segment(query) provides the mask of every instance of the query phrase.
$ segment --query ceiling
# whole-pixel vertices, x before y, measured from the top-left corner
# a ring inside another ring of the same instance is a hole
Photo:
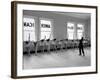
[[[46,13],[50,13],[62,15],[73,17],[81,19],[86,19],[84,20],[90,19],[91,15],[90,13],[84,13],[72,12],[61,12],[49,11],[33,11],[29,10],[31,11],[27,10],[23,11],[29,14],[30,12],[30,14],[34,14],[35,12],[38,13],[42,13],[42,14]]]
[[[65,12],[58,12],[60,13],[56,12],[54,12],[52,13],[59,14],[60,14],[72,17],[83,19],[89,19],[91,15],[90,13],[81,13],[69,12],[63,13]]]

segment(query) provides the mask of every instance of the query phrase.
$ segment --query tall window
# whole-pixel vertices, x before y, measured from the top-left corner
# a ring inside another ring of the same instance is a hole
[[[77,38],[80,39],[82,38],[84,29],[84,25],[80,24],[77,24]]]
[[[52,39],[52,25],[50,20],[46,20],[42,19],[41,21],[40,19],[40,39]]]
[[[23,36],[24,34],[24,41],[36,41],[35,34],[35,22],[34,18],[24,18],[23,21],[24,32]]]
[[[69,40],[75,39],[74,38],[74,24],[72,23],[67,23],[67,35]]]

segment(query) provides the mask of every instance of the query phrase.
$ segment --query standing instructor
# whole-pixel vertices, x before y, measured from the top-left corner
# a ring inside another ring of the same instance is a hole
[[[79,41],[79,55],[82,55],[82,52],[84,57],[85,55],[83,45],[83,36]]]

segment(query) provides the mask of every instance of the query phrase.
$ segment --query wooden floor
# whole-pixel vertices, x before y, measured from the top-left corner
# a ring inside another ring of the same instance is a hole
[[[39,68],[37,69],[42,68],[50,68],[65,67],[77,67],[86,66],[90,66],[91,64],[91,51],[90,53],[91,49],[90,48],[86,48],[84,49],[85,55],[86,56],[79,56],[79,50],[77,49],[71,49],[62,51],[58,51],[56,54],[56,52],[46,53],[39,53],[36,55],[33,54],[29,55],[25,55],[27,54],[23,55],[23,69],[34,69]]]

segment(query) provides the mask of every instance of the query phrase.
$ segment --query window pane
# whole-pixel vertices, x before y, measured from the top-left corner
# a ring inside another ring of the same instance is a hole
[[[23,19],[24,23],[23,21],[24,33],[24,41],[30,41],[28,40],[32,41],[35,41],[36,40],[35,37],[35,22],[34,18],[25,18]]]
[[[67,26],[67,33],[68,39],[73,39],[74,37],[74,24],[72,23],[68,23]]]
[[[78,33],[77,37],[79,38],[77,39],[81,39],[83,35],[82,33]]]
[[[28,31],[24,31],[24,41],[35,41],[35,32],[34,31],[32,32]]]
[[[72,41],[73,37],[74,34],[70,32],[69,31],[68,36],[69,41],[71,39]]]
[[[41,39],[49,39],[50,37],[50,32],[41,32]]]
[[[29,41],[28,36],[29,38],[29,32],[28,31],[24,31],[24,41]]]
[[[40,20],[40,26],[41,30],[40,28],[41,33],[40,37],[41,35],[40,39],[51,39],[52,37],[52,28],[51,21],[47,20]]]
[[[77,24],[77,38],[80,39],[81,39],[83,35],[83,31],[84,25],[80,24]]]

